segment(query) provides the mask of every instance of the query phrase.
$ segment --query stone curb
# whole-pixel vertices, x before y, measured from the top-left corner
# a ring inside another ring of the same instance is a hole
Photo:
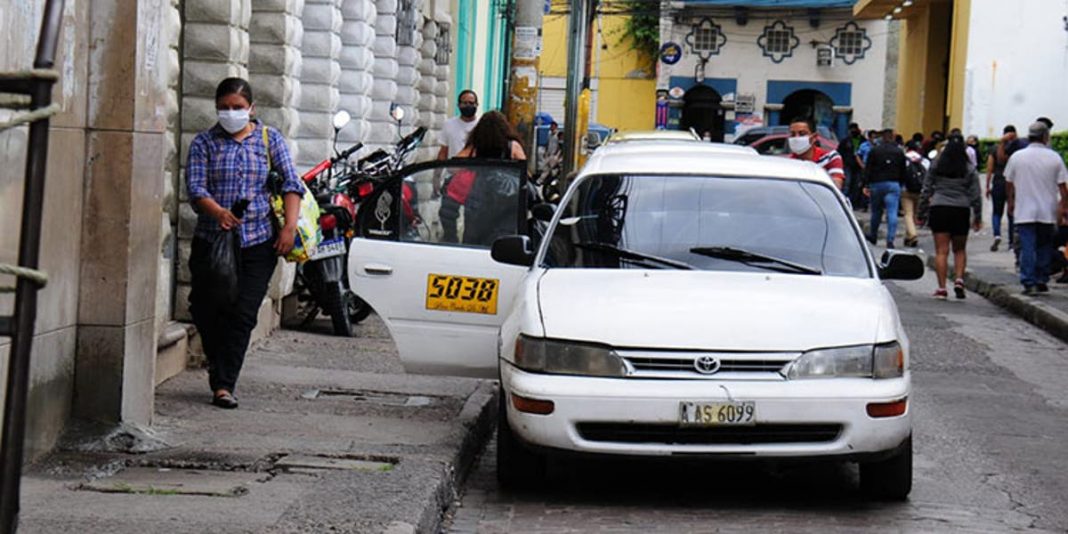
[[[964,279],[966,289],[981,296],[1063,341],[1068,342],[1068,314],[1039,301],[1040,297],[1028,297],[1015,293],[1016,285],[1009,289],[1004,285],[987,281],[978,276],[974,272],[966,271]],[[934,255],[928,255],[926,262],[928,267],[934,271]]]
[[[433,493],[434,498],[424,504],[416,525],[405,525],[410,528],[398,528],[398,523],[388,526],[382,534],[398,534],[402,532],[435,533],[440,531],[445,510],[458,498],[460,489],[470,471],[474,467],[476,458],[484,446],[496,422],[498,386],[494,381],[483,381],[468,398],[458,416],[460,427],[455,433],[460,446],[450,462],[443,466],[444,473]]]

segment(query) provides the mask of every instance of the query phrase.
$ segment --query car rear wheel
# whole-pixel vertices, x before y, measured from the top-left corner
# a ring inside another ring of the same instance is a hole
[[[910,493],[912,484],[912,440],[911,435],[897,454],[884,460],[873,462],[860,463],[860,487],[863,493],[873,499],[881,500],[904,501]]]
[[[506,403],[507,393],[502,389],[499,395],[497,423],[497,479],[500,486],[509,489],[522,489],[536,487],[544,483],[546,476],[546,458],[542,455],[530,450],[516,438],[507,420]]]

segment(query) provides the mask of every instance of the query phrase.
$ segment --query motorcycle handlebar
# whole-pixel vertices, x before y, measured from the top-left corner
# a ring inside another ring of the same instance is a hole
[[[335,162],[340,161],[346,159],[353,153],[357,151],[363,147],[363,142],[359,142],[342,152],[335,158],[332,160]]]

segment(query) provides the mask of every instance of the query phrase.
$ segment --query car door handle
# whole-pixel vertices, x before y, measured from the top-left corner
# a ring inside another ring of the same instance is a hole
[[[364,267],[366,273],[373,275],[391,275],[393,271],[392,267],[387,265],[377,264],[366,264]]]

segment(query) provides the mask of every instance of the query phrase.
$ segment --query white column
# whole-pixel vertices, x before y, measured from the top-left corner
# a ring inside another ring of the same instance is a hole
[[[373,24],[377,16],[376,4],[371,0],[344,0],[342,7],[343,23],[341,31],[342,50],[340,58],[341,76],[339,85],[340,93],[340,108],[348,112],[352,118],[352,122],[340,132],[339,139],[346,145],[368,141],[371,124],[369,120],[372,108],[372,92],[374,81],[373,67],[376,59],[372,48],[375,41],[376,33]]]
[[[338,0],[306,0],[302,16],[304,33],[301,47],[302,55],[300,99],[300,124],[297,131],[298,171],[307,169],[332,155],[332,115],[338,108],[340,96],[338,86],[341,70],[339,60],[342,47],[340,33],[343,21]]]

